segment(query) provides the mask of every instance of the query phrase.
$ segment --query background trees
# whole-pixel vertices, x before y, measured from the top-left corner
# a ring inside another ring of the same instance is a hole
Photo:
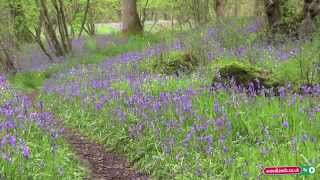
[[[72,39],[78,38],[82,36],[96,36],[96,25],[100,23],[121,22],[123,33],[140,33],[145,29],[150,30],[150,28],[145,28],[145,24],[156,23],[160,20],[168,22],[174,28],[192,28],[205,25],[213,22],[217,19],[227,19],[234,16],[241,17],[263,17],[271,32],[278,33],[282,30],[284,34],[288,34],[287,30],[304,34],[310,34],[316,29],[316,20],[320,11],[319,1],[315,0],[219,0],[105,0],[16,0],[0,0],[1,20],[0,41],[2,45],[1,51],[1,63],[5,70],[14,69],[15,61],[14,52],[19,51],[23,45],[36,43],[52,61],[55,57],[66,56],[72,52]]]

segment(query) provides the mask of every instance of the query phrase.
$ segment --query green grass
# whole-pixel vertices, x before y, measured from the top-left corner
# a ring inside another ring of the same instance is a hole
[[[226,57],[216,60],[205,67],[199,67],[193,74],[180,77],[159,77],[152,79],[145,79],[142,84],[132,87],[128,80],[120,80],[111,83],[111,88],[121,93],[121,97],[112,97],[100,111],[95,107],[99,100],[83,100],[79,97],[73,98],[42,92],[40,99],[46,103],[46,107],[65,121],[67,125],[76,129],[90,138],[113,149],[114,151],[125,154],[134,165],[156,179],[272,179],[261,174],[261,166],[294,166],[309,165],[320,169],[319,143],[320,113],[311,114],[319,105],[320,98],[316,96],[302,96],[290,94],[286,97],[249,97],[245,94],[238,94],[231,91],[222,91],[214,92],[200,89],[210,85],[217,69],[221,66],[235,62],[247,63],[258,68],[264,68],[273,72],[283,81],[296,83],[297,86],[305,82],[305,77],[300,74],[301,68],[301,62],[306,62],[304,70],[310,68],[309,58],[311,58],[316,45],[308,45],[302,55],[284,62],[279,62],[272,59],[268,59],[253,64],[249,58],[242,59]],[[127,44],[119,46],[112,46],[106,49],[95,51],[92,57],[100,57],[93,60],[88,55],[87,60],[79,61],[83,64],[98,63],[102,57],[111,57],[128,52],[140,50],[147,47],[154,42],[162,42],[163,36],[159,37],[146,34],[146,36],[134,36],[129,38]],[[184,94],[180,97],[189,97],[185,91],[192,89],[197,94],[190,96],[192,111],[185,111],[178,98],[169,103],[163,105],[158,112],[154,106],[131,105],[127,98],[143,92],[146,97],[159,98],[164,91],[174,96]],[[225,33],[231,37],[224,42],[229,48],[245,43],[246,39],[238,35],[236,30]],[[24,87],[38,87],[43,83],[46,76],[40,74],[32,84],[20,76],[14,84]],[[84,96],[91,95],[98,97],[109,94],[108,90],[95,90],[89,87],[82,92]],[[213,137],[212,153],[205,153],[209,143],[199,139],[208,136]],[[201,129],[208,122],[207,130],[199,130],[194,133],[187,146],[184,141],[192,129]],[[315,175],[307,177],[283,176],[282,179],[316,179],[320,176],[318,171]],[[57,83],[68,83],[71,79],[82,82],[81,77],[67,76]],[[149,72],[151,62],[143,61],[139,70]],[[144,128],[137,131],[139,136],[133,137],[132,132],[140,123],[144,123]],[[119,74],[133,71],[133,67],[129,65],[124,68],[120,67]],[[221,128],[217,127],[217,121],[222,118],[226,119]],[[175,128],[166,128],[169,122],[177,123]],[[215,109],[215,102],[219,102],[219,113]],[[252,37],[247,43],[252,43],[257,37]],[[169,144],[173,138],[173,146]],[[282,124],[288,122],[288,127]]]
[[[237,61],[233,59],[216,61],[204,71],[200,69],[191,75],[178,78],[174,77],[147,80],[138,88],[147,95],[156,97],[165,92],[174,93],[191,88],[199,93],[192,98],[193,113],[188,112],[176,113],[177,103],[172,103],[164,106],[162,110],[158,112],[151,108],[143,109],[144,114],[148,116],[149,125],[137,139],[130,137],[130,130],[137,124],[142,122],[145,117],[137,114],[124,97],[134,95],[135,89],[126,81],[112,83],[112,88],[124,93],[122,97],[109,101],[101,111],[97,111],[92,103],[87,104],[77,98],[69,99],[53,94],[42,94],[42,99],[50,104],[48,108],[60,116],[69,125],[77,129],[91,138],[111,148],[115,151],[125,154],[138,167],[156,179],[246,179],[255,179],[262,175],[260,167],[264,166],[303,165],[309,165],[320,168],[317,141],[320,137],[318,133],[320,114],[310,117],[310,110],[316,107],[319,97],[303,97],[291,95],[284,98],[276,97],[248,97],[243,94],[228,93],[223,91],[214,93],[207,91],[199,91],[200,87],[210,85],[215,69],[220,66]],[[222,144],[219,139],[226,134],[226,128],[219,130],[215,129],[215,121],[222,116],[226,116],[232,124],[232,129]],[[208,130],[196,132],[188,147],[184,146],[183,142],[194,125],[203,125],[207,120],[210,124]],[[287,68],[293,73],[297,73],[296,61],[288,61],[269,67],[282,69]],[[211,135],[213,139],[213,154],[207,155],[205,151],[207,143],[199,141],[199,137]],[[169,121],[179,122],[180,117],[186,119],[180,127],[168,130],[164,125]],[[176,139],[174,145],[170,152],[166,152],[166,141],[172,138]],[[214,101],[219,102],[224,115],[214,112]],[[116,113],[119,109],[126,114],[125,120]],[[95,91],[91,89],[90,93],[102,94],[107,92]],[[307,178],[315,180],[319,173]],[[289,127],[283,127],[284,121],[288,121]],[[295,179],[295,176],[288,176],[283,179]],[[244,63],[250,63],[245,60],[240,60]],[[265,175],[261,178],[269,179]],[[282,73],[282,78],[287,77]],[[198,170],[201,176],[197,176]],[[201,116],[203,120],[197,119]],[[224,151],[227,147],[228,151]]]
[[[0,161],[0,171],[1,177],[5,177],[8,179],[14,179],[18,177],[22,180],[27,179],[46,179],[51,180],[59,178],[60,179],[83,179],[86,174],[86,170],[82,167],[69,146],[64,140],[60,138],[54,141],[47,133],[40,129],[36,126],[32,124],[25,124],[25,130],[20,130],[14,133],[19,135],[19,137],[23,138],[27,146],[30,148],[31,154],[30,158],[26,158],[22,156],[21,150],[16,150],[12,148],[7,147],[7,151],[14,153],[11,159],[11,161],[7,161],[1,158]],[[57,144],[57,150],[52,153],[53,143]]]
[[[159,43],[162,39],[167,39],[172,38],[169,32],[162,33],[154,34],[146,33],[142,36],[140,35],[134,36],[130,36],[125,44],[117,45],[112,46],[105,49],[101,49],[97,50],[91,39],[87,39],[87,45],[93,52],[86,54],[81,57],[68,57],[66,63],[60,64],[54,64],[47,69],[43,71],[29,72],[19,72],[16,74],[9,77],[10,84],[19,89],[28,91],[33,90],[39,90],[43,85],[45,81],[49,79],[52,75],[56,73],[63,72],[77,65],[82,64],[84,65],[89,64],[97,64],[109,58],[129,52],[136,51],[141,51],[146,48],[154,44]],[[114,36],[122,36],[120,33]]]
[[[137,35],[129,36],[127,40],[127,43],[120,45],[112,45],[112,46],[102,50],[99,50],[99,53],[101,53],[107,57],[111,57],[122,54],[128,52],[136,51],[140,51],[149,47],[157,43],[163,42],[164,39],[171,36],[168,31],[164,33],[156,33],[158,34],[145,33],[142,35]],[[120,37],[123,35],[119,35]]]
[[[98,28],[97,27],[96,33],[99,34],[111,34],[118,33],[119,31],[119,30],[110,26],[105,24],[106,25],[103,25]]]
[[[201,124],[194,116],[185,114],[187,120],[181,129],[174,129],[168,132],[163,125],[167,121],[176,119],[178,115],[171,109],[174,105],[166,107],[160,114],[145,111],[154,118],[154,128],[148,127],[139,139],[133,140],[129,137],[128,132],[131,127],[142,120],[126,107],[124,100],[112,101],[99,113],[91,108],[87,109],[75,100],[69,101],[55,95],[43,95],[44,100],[51,103],[50,109],[60,115],[67,123],[93,139],[112,147],[117,151],[124,153],[143,170],[149,173],[156,179],[165,178],[173,178],[174,174],[176,179],[196,179],[195,173],[199,168],[203,173],[203,178],[225,178],[232,179],[242,177],[243,173],[248,172],[251,177],[256,177],[260,174],[259,164],[266,166],[287,165],[304,165],[308,164],[319,168],[320,164],[318,160],[317,145],[308,140],[302,141],[303,135],[319,138],[318,131],[320,125],[318,121],[309,119],[309,114],[305,111],[301,112],[301,109],[308,109],[320,99],[307,98],[290,105],[291,96],[284,99],[259,97],[255,99],[223,93],[213,94],[205,92],[193,98],[194,109],[206,119],[214,123],[214,119],[219,116],[213,110],[213,99],[218,99],[228,117],[232,123],[232,134],[226,139],[225,146],[229,149],[228,153],[223,151],[223,147],[218,140],[223,131],[216,131],[212,125],[208,131],[197,134],[194,138],[204,135],[211,135],[215,138],[213,155],[206,155],[203,150],[205,142],[200,147],[197,139],[192,140],[190,147],[184,147],[182,142],[190,130],[190,124]],[[177,142],[171,153],[165,153],[163,144],[167,138],[175,138]],[[128,116],[125,123],[120,123],[120,119],[113,113],[116,108],[121,108]],[[297,151],[293,150],[292,138],[298,136]],[[182,90],[189,82],[177,80]],[[289,128],[285,128],[281,125],[287,119],[289,123]],[[266,154],[261,153],[263,148],[270,148],[270,152]],[[224,161],[234,157],[234,161],[225,165]],[[160,139],[156,136],[157,128],[160,128]],[[269,131],[270,137],[262,130],[267,127]],[[175,159],[179,154],[184,160]],[[158,89],[155,84],[151,89]],[[254,143],[261,140],[261,145]],[[157,85],[160,90],[163,85]],[[319,114],[314,118],[319,119]],[[234,99],[239,103],[233,103]],[[289,177],[285,179],[295,179]]]
[[[46,71],[48,72],[24,72],[18,73],[9,77],[9,80],[10,84],[14,85],[16,89],[28,91],[33,90],[39,90],[43,85],[46,80],[50,78],[50,71]]]
[[[1,144],[0,151],[1,155],[0,162],[0,179],[19,179],[23,180],[32,179],[46,179],[50,180],[59,179],[82,179],[86,176],[87,171],[80,163],[71,149],[71,147],[59,136],[54,139],[49,132],[49,131],[42,128],[28,117],[36,110],[26,107],[24,110],[21,100],[17,101],[18,97],[14,89],[1,89],[0,90],[1,95],[0,104],[3,108],[5,103],[10,103],[16,112],[9,120],[12,119],[16,127],[12,128],[8,128],[4,123],[8,123],[8,119],[2,111],[0,117],[1,129],[0,134]],[[28,157],[24,157],[23,150],[24,147],[28,147],[30,154]],[[10,141],[7,139],[6,143],[3,144],[5,137],[15,137],[15,141]],[[25,118],[20,112],[24,111],[25,109],[28,113]],[[53,133],[54,129],[49,130]]]

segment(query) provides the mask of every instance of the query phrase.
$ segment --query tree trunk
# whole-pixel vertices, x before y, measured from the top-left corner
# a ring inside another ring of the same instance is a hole
[[[4,56],[3,59],[0,55],[0,63],[3,65],[5,72],[11,72],[16,73],[17,71],[16,67],[15,67],[12,59],[10,55],[10,53],[7,47],[1,42],[0,43],[0,47]]]
[[[149,0],[146,0],[146,2],[144,6],[145,7],[139,8],[141,9],[140,14],[140,18],[139,16],[141,24],[143,30],[144,28],[145,22],[147,19],[147,9],[149,4]]]
[[[313,0],[304,0],[304,5],[303,12],[304,18],[307,18],[308,16],[309,11],[309,7],[311,4]]]
[[[234,16],[238,16],[239,15],[239,11],[240,5],[239,4],[239,0],[235,0],[234,2],[233,0],[234,7],[234,11],[233,12]]]
[[[137,0],[122,0],[122,31],[125,33],[134,34],[138,33],[142,33],[143,29],[140,20],[137,10]]]
[[[316,15],[317,17],[320,13],[320,1],[314,0],[304,0],[303,19],[302,23],[301,23],[299,28],[298,31],[300,37],[306,37],[315,32],[316,30]]]
[[[38,27],[36,29],[35,27],[35,32],[36,32],[34,36],[34,38],[39,46],[43,52],[43,53],[50,59],[48,60],[52,62],[53,60],[52,56],[50,54],[47,50],[41,39],[42,29],[43,21],[42,23],[42,19],[43,18],[39,17]]]
[[[63,47],[65,52],[67,53],[71,51],[72,47],[71,46],[71,41],[69,35],[67,24],[64,11],[64,5],[62,0],[52,0],[52,4],[53,4],[56,11],[56,15],[58,24],[59,34],[60,32],[61,43]]]
[[[277,24],[281,21],[281,15],[280,4],[280,0],[264,0],[265,2],[265,7],[268,23],[270,29],[274,29]]]
[[[224,11],[225,11],[226,0],[215,0],[215,12],[217,17],[224,17],[225,15]]]
[[[23,2],[20,0],[13,0],[9,1],[10,12],[10,16],[11,15],[14,28],[14,33],[17,40],[21,42],[31,42],[33,41],[33,37],[31,33],[30,32],[29,28],[27,25],[25,14],[22,5]]]
[[[88,19],[86,23],[86,25],[84,29],[90,37],[91,36],[95,36],[96,34],[95,20],[94,17],[95,19],[94,13],[95,15],[95,8],[91,7],[89,10],[88,14],[88,18],[86,19]]]
[[[263,4],[263,0],[255,0],[255,9],[254,10],[255,16],[259,17],[262,16],[263,9],[262,11]]]
[[[320,1],[318,0],[304,0],[304,16],[307,17],[309,15],[312,20],[316,20],[315,19],[319,14],[320,16]]]
[[[60,44],[57,36],[52,24],[53,24],[51,21],[46,4],[47,4],[47,1],[45,0],[39,0],[40,10],[41,18],[42,16],[43,20],[47,34],[51,43],[52,43],[53,47],[54,47],[56,56],[60,57],[61,56],[65,56],[66,53],[63,48]]]
[[[80,31],[78,37],[79,38],[80,38],[85,27],[86,21],[87,23],[87,18],[90,7],[90,0],[87,0],[85,14],[84,12],[84,16],[81,26]]]

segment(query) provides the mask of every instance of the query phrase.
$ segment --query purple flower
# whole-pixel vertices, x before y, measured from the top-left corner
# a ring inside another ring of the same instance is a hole
[[[9,139],[11,146],[15,146],[16,144],[16,137],[12,136],[9,138]]]
[[[212,146],[213,142],[213,138],[210,134],[209,136],[204,136],[200,138],[200,140],[207,143],[206,152],[208,155],[212,154],[213,148]]]
[[[103,88],[103,84],[102,81],[97,80],[93,80],[91,84],[93,86],[91,87],[95,89],[99,89]]]
[[[253,82],[250,82],[248,86],[248,90],[250,95],[252,96],[256,96],[257,94],[257,90],[256,92],[257,88],[256,90],[255,86]]]
[[[221,112],[221,108],[219,104],[219,102],[220,101],[216,100],[214,102],[214,112],[216,113],[220,113]]]
[[[181,97],[181,101],[183,108],[184,111],[189,112],[191,111],[192,107],[192,103],[191,99],[187,96],[186,97],[185,95]]]
[[[278,58],[281,60],[286,60],[290,58],[290,53],[286,52],[287,51],[280,50],[278,53]]]
[[[116,111],[116,113],[118,117],[121,122],[125,122],[127,118],[126,112],[124,112],[121,108],[117,108]]]
[[[284,121],[282,124],[283,127],[288,128],[289,126],[289,122],[288,121]]]
[[[1,139],[0,146],[1,147],[2,147],[6,145],[7,141],[7,136],[5,136]]]
[[[104,105],[103,103],[98,103],[95,105],[96,109],[96,110],[101,111],[99,110],[103,110],[101,109],[105,106]]]
[[[286,89],[284,87],[280,87],[278,91],[280,96],[281,97],[285,97],[286,95]]]
[[[3,113],[6,117],[10,117],[14,115],[14,109],[10,103],[7,103],[9,104],[5,104],[3,107],[2,106],[0,110],[3,111],[0,113]]]
[[[245,55],[247,51],[248,50],[244,47],[240,47],[240,48],[235,49],[235,56],[240,57],[246,56]]]
[[[129,136],[134,139],[138,138],[140,136],[144,133],[145,128],[145,124],[141,122],[142,123],[139,123],[132,127],[129,127]]]
[[[215,126],[219,129],[221,130],[222,129],[225,127],[225,120],[223,118],[219,118],[215,120]]]
[[[183,140],[184,145],[187,146],[188,146],[193,137],[193,136],[195,132],[194,128],[192,128],[188,134],[187,133],[187,137]]]
[[[25,158],[29,158],[30,156],[30,151],[29,147],[25,146],[23,146],[23,155]]]
[[[300,88],[302,89],[304,94],[310,94],[312,92],[312,88],[309,86],[305,85]]]
[[[223,147],[223,152],[225,153],[229,152],[229,148],[226,146]]]
[[[156,112],[159,112],[161,109],[162,105],[160,101],[157,101],[153,103],[153,107]]]
[[[5,126],[4,127],[8,130],[15,128],[15,124],[14,120],[9,120],[5,122]]]
[[[7,85],[6,77],[4,75],[0,75],[0,89],[2,87],[6,87]]]

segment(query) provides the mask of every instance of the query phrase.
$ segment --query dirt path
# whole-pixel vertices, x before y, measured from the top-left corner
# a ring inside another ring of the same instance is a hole
[[[137,171],[131,167],[125,157],[111,152],[106,151],[105,147],[96,143],[90,141],[85,137],[71,129],[64,126],[64,130],[62,135],[72,147],[76,154],[84,164],[88,167],[90,171],[90,176],[86,179],[95,180],[146,180],[150,178]]]
[[[85,179],[94,180],[145,180],[149,179],[148,177],[136,170],[131,167],[125,157],[112,152],[108,152],[104,146],[91,141],[86,137],[83,136],[76,131],[72,129],[65,126],[61,120],[56,119],[53,126],[58,129],[64,128],[61,135],[69,143],[80,160],[90,171],[89,177]],[[35,108],[38,98],[38,91],[34,91],[30,93],[25,93],[25,95],[29,97],[32,103]],[[37,109],[38,113],[41,110]]]

